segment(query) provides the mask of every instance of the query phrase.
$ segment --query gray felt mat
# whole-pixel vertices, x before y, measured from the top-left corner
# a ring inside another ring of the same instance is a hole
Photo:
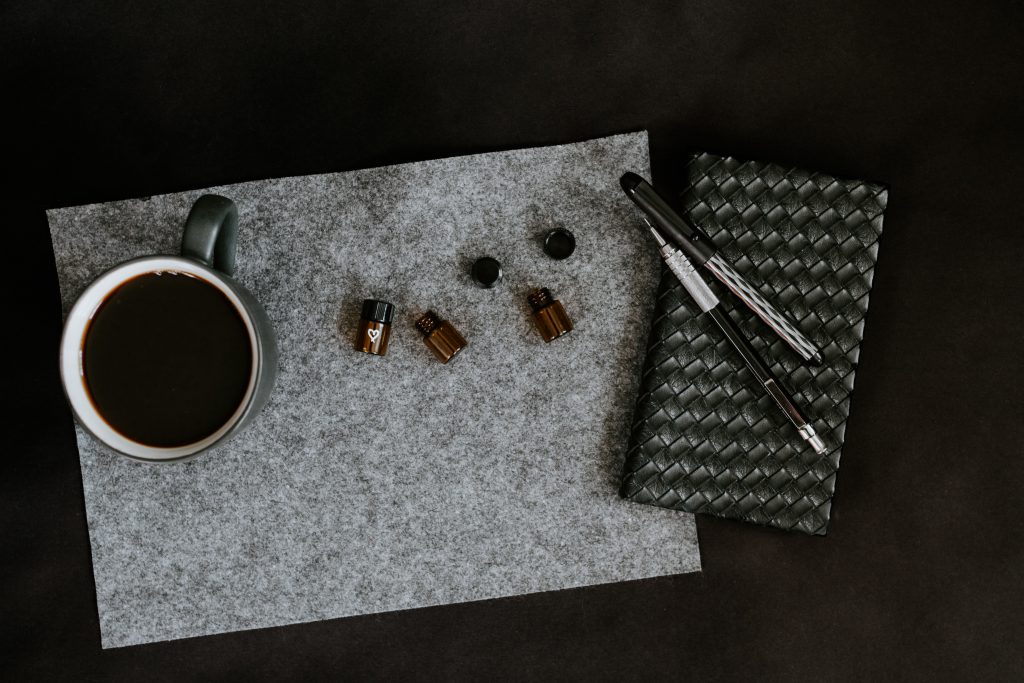
[[[208,188],[233,199],[241,210],[237,278],[263,302],[280,338],[280,376],[273,398],[257,422],[223,448],[185,464],[160,466],[131,462],[107,452],[81,430],[77,430],[103,645],[108,647],[686,572],[700,569],[697,539],[691,515],[623,502],[616,493],[660,265],[657,255],[617,182],[622,171],[649,169],[646,134],[640,132],[569,145],[471,156],[336,174],[280,179]],[[176,252],[183,222],[198,191],[56,210],[48,212],[65,313],[88,282],[119,261],[142,255]],[[358,354],[351,347],[361,299],[387,298],[398,306],[388,357]],[[578,328],[546,346],[532,326],[525,294],[533,286],[547,286],[562,300]],[[447,366],[437,363],[411,324],[429,307],[446,317],[468,338],[470,346]],[[571,228],[579,241],[575,255],[559,263],[543,255],[540,237],[555,224]],[[475,288],[467,275],[472,260],[487,253],[502,261],[506,278],[494,291]]]

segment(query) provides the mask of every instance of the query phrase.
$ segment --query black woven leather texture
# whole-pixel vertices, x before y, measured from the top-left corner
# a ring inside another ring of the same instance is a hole
[[[815,534],[827,531],[879,241],[888,191],[883,185],[698,152],[687,161],[687,184],[680,198],[688,218],[710,236],[726,260],[777,307],[786,313],[821,350],[824,361],[819,367],[804,365],[795,353],[706,270],[700,269],[731,315],[778,377],[788,386],[830,448],[824,456],[816,455],[797,433],[708,316],[703,315],[670,271],[663,269],[620,494],[636,502]]]

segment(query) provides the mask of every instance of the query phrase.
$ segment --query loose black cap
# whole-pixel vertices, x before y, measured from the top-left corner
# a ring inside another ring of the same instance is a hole
[[[558,260],[566,259],[574,252],[576,245],[576,241],[573,235],[570,231],[563,228],[556,228],[547,233],[544,243],[544,251],[552,258]]]
[[[471,272],[472,277],[481,287],[488,288],[494,287],[502,278],[502,271],[500,262],[491,257],[481,257],[475,261],[472,267]]]
[[[392,323],[395,306],[389,302],[373,299],[367,299],[363,302],[361,318],[368,320],[388,324]]]

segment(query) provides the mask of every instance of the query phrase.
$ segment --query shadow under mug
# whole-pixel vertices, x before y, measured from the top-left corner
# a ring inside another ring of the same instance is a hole
[[[85,289],[72,308],[66,319],[60,345],[60,371],[63,388],[77,420],[93,436],[116,452],[133,459],[148,462],[181,462],[221,444],[253,421],[271,394],[277,374],[277,350],[274,332],[263,308],[248,291],[231,277],[234,271],[237,230],[237,208],[231,200],[217,195],[202,195],[194,204],[185,223],[180,256],[152,256],[133,259],[120,264],[102,274]],[[215,432],[196,442],[174,447],[152,446],[130,439],[113,428],[98,411],[89,393],[84,370],[83,350],[90,322],[100,307],[121,285],[141,275],[167,272],[182,273],[199,279],[219,290],[237,310],[247,329],[252,357],[250,377],[241,402],[229,419]]]

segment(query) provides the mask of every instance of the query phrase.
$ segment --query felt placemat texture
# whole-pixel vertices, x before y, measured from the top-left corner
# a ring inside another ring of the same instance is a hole
[[[657,255],[617,183],[622,171],[649,169],[647,134],[634,133],[567,145],[492,153],[333,174],[266,180],[137,199],[50,210],[48,216],[65,314],[88,283],[115,263],[146,254],[177,253],[183,222],[193,201],[204,192],[223,194],[238,203],[240,224],[236,278],[263,303],[279,337],[279,380],[270,402],[256,422],[218,450],[177,466],[144,465],[114,455],[77,428],[103,648],[679,573],[699,570],[700,558],[692,515],[624,502],[616,493],[659,272]],[[352,350],[361,301],[372,297],[393,301],[398,309],[386,358]],[[576,330],[546,345],[533,326],[525,294],[535,286],[548,286],[574,319]],[[428,307],[453,323],[470,343],[448,366],[435,361],[412,324]],[[574,231],[579,247],[569,259],[555,262],[542,252],[543,234],[559,225]],[[506,278],[492,291],[475,287],[468,274],[471,262],[485,254],[501,260]]]

